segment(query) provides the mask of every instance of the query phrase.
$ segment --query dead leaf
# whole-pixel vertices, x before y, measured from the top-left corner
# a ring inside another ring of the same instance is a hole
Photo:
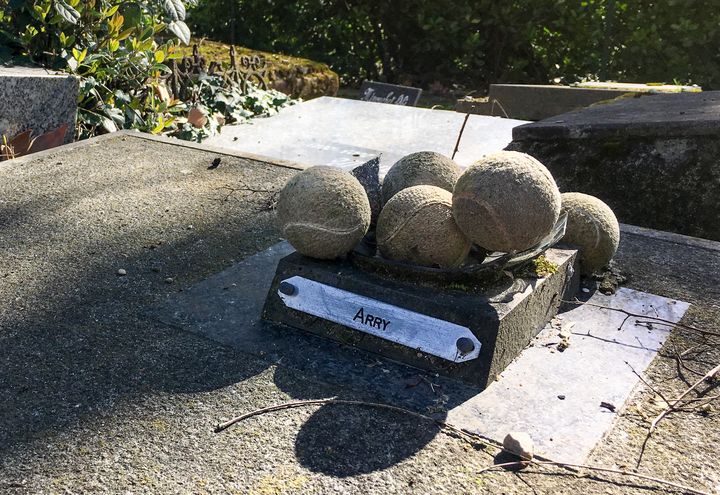
[[[201,110],[196,107],[189,111],[187,116],[188,122],[197,128],[203,128],[207,123],[207,117],[205,113]]]

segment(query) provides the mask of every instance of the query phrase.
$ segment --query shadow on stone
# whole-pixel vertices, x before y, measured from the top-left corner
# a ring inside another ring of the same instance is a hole
[[[310,470],[338,477],[345,477],[368,473],[388,468],[415,454],[431,441],[439,432],[438,427],[408,415],[390,411],[379,412],[377,408],[357,406],[327,405],[317,410],[300,429],[295,444],[295,452],[300,463]]]

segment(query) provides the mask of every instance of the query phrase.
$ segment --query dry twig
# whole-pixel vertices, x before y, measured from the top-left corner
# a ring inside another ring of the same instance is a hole
[[[572,301],[566,300],[562,300],[563,303],[578,305],[586,305],[606,310],[613,311],[625,314],[628,318],[630,317],[645,318],[653,320],[651,323],[680,328],[706,335],[710,335],[720,337],[720,333],[676,322],[661,318],[656,316],[652,316],[634,313],[623,309],[606,306],[593,303],[576,300]],[[636,321],[636,324],[647,324],[647,321]]]
[[[332,404],[361,406],[379,408],[405,414],[434,423],[442,430],[449,431],[458,435],[462,438],[469,437],[487,446],[498,448],[504,450],[501,444],[480,434],[456,427],[438,419],[406,409],[388,404],[332,398],[323,399],[288,402],[252,411],[216,425],[214,432],[219,433],[233,425],[252,417],[272,412],[301,407]],[[634,472],[597,466],[559,462],[536,455],[534,460],[528,461],[524,460],[506,463],[497,464],[482,470],[478,474],[484,473],[500,468],[524,467],[530,465],[550,465],[560,467],[577,473],[579,469],[624,475],[634,477],[659,484],[672,487],[690,493],[698,495],[710,495],[709,493],[663,479]]]
[[[500,469],[520,468],[528,465],[555,466],[566,468],[584,469],[598,472],[611,473],[634,477],[663,485],[672,487],[685,492],[698,495],[711,495],[710,493],[664,479],[630,471],[590,465],[566,463],[554,461],[532,461],[519,461],[497,464],[479,471],[479,474],[490,472]]]

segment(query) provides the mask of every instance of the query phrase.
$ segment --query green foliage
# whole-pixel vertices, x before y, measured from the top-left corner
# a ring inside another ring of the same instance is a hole
[[[0,56],[15,63],[25,62],[68,71],[81,77],[77,137],[83,138],[128,127],[157,134],[170,134],[197,139],[215,132],[227,109],[231,109],[225,121],[239,121],[234,105],[246,104],[253,115],[270,112],[287,103],[275,93],[268,93],[263,100],[255,88],[250,92],[255,96],[234,100],[240,88],[219,89],[209,83],[210,79],[194,81],[198,89],[188,101],[182,102],[171,98],[163,82],[163,76],[169,73],[168,63],[179,56],[176,49],[179,41],[186,43],[190,42],[190,31],[186,23],[186,5],[194,6],[197,0],[0,0],[0,44],[4,49]],[[208,116],[201,126],[188,124],[187,112],[196,107]],[[222,98],[225,103],[212,102],[213,95]],[[265,104],[262,110],[256,110],[256,100]]]
[[[447,85],[453,82],[481,89],[493,82],[572,82],[596,78],[641,82],[670,82],[697,83],[709,89],[720,87],[720,10],[716,0],[508,0],[398,0],[391,2],[364,0],[300,0],[296,2],[280,2],[273,0],[201,0],[199,6],[191,11],[188,21],[195,31],[215,39],[246,45],[258,49],[291,53],[329,63],[350,84],[367,78],[429,86],[437,80]]]

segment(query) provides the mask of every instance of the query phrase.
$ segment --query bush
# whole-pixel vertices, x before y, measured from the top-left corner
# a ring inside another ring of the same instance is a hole
[[[342,75],[345,84],[356,83],[365,78],[429,86],[436,81],[446,84],[459,83],[478,89],[494,82],[546,83],[555,80],[570,83],[588,78],[646,82],[670,82],[697,83],[709,89],[720,87],[720,11],[715,0],[509,0],[398,0],[390,3],[365,0],[301,0],[297,2],[279,2],[272,0],[201,0],[199,6],[191,12],[189,22],[193,29],[212,38],[270,51],[288,52],[325,62]]]
[[[80,77],[77,137],[83,138],[120,129],[132,128],[156,134],[163,133],[196,140],[214,133],[222,121],[233,122],[251,115],[266,114],[287,103],[288,98],[275,92],[260,95],[255,88],[249,96],[239,96],[239,87],[220,88],[213,79],[200,76],[194,81],[196,87],[187,101],[180,101],[169,96],[162,77],[170,72],[167,63],[180,56],[175,52],[178,42],[190,43],[190,30],[185,23],[186,7],[195,5],[196,0],[0,0],[0,57],[15,63],[26,62],[68,71]],[[244,112],[237,113],[237,105],[246,105]],[[264,101],[264,108],[258,108],[258,101]],[[221,98],[222,102],[214,101],[213,97]]]

